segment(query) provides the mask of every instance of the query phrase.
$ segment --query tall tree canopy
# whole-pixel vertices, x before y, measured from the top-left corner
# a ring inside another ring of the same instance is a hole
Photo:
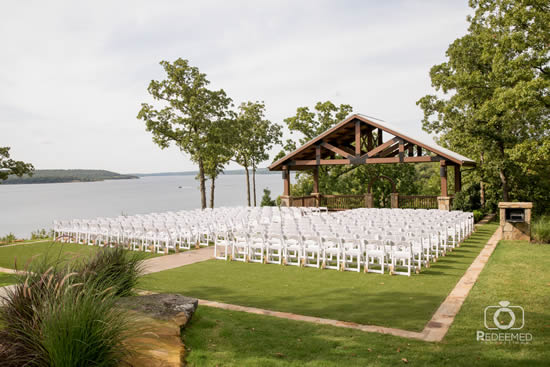
[[[475,14],[467,19],[470,24],[467,34],[451,43],[446,53],[447,61],[432,67],[430,74],[433,87],[440,93],[422,97],[417,103],[424,111],[423,127],[426,131],[438,133],[442,144],[478,160],[477,174],[470,176],[482,182],[480,187],[494,193],[491,205],[495,205],[499,195],[505,201],[513,199],[539,201],[542,205],[550,203],[550,67],[550,3],[546,0],[469,0]]]
[[[22,161],[17,161],[10,158],[10,147],[0,147],[0,181],[7,179],[9,175],[16,175],[20,177],[25,174],[32,174],[34,168],[32,164],[26,163]]]
[[[164,149],[173,144],[190,156],[199,166],[199,177],[202,208],[206,208],[205,170],[205,160],[211,157],[213,150],[209,148],[209,139],[212,135],[213,126],[222,123],[227,122],[230,117],[229,110],[232,101],[223,90],[212,90],[208,89],[209,82],[204,74],[196,67],[191,66],[188,61],[180,58],[172,63],[165,61],[160,62],[166,73],[166,79],[160,81],[152,80],[149,85],[148,91],[158,103],[158,107],[144,102],[137,118],[145,121],[147,131],[152,132],[154,142]]]
[[[282,126],[273,123],[265,118],[265,104],[262,102],[253,102],[249,101],[241,104],[238,109],[237,117],[235,121],[235,133],[233,139],[234,161],[244,167],[245,171],[247,195],[247,200],[249,207],[251,204],[251,197],[249,169],[252,168],[253,180],[253,186],[254,206],[256,206],[255,172],[259,164],[269,158],[269,150],[276,144],[280,144],[282,133]]]
[[[232,139],[235,133],[233,124],[226,120],[218,120],[213,123],[208,134],[208,143],[205,147],[203,155],[205,174],[210,180],[211,184],[210,195],[210,207],[214,209],[215,189],[215,183],[217,178],[223,171],[225,166],[230,160],[233,154],[233,143]]]

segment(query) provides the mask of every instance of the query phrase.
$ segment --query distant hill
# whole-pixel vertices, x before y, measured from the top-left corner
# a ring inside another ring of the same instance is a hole
[[[181,172],[171,172],[149,173],[139,173],[131,174],[139,177],[158,176],[196,176],[198,173],[198,171],[185,171]],[[245,169],[238,169],[236,170],[225,170],[223,174],[228,175],[241,175],[245,174]],[[255,172],[259,175],[264,174],[280,174],[280,172],[276,172],[270,171],[266,168],[260,168]]]
[[[108,180],[127,179],[136,179],[140,177],[133,175],[121,174],[109,171],[101,170],[67,169],[69,170],[36,170],[32,176],[26,175],[19,177],[11,174],[6,181],[0,181],[0,184],[28,184],[51,183],[76,182],[88,182]]]

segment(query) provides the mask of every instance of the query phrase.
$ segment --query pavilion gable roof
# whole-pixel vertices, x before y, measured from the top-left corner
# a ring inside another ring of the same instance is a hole
[[[415,137],[388,123],[375,118],[360,114],[353,114],[331,128],[306,143],[302,146],[269,166],[269,170],[282,170],[284,165],[294,169],[307,168],[307,166],[338,164],[351,164],[415,162],[444,161],[450,164],[475,166],[475,161],[436,144],[426,139]],[[372,132],[377,129],[393,136],[384,142],[380,141],[376,144],[372,139]],[[415,148],[424,153],[431,153],[421,157],[415,152],[412,157],[410,153]],[[361,141],[360,148],[356,149],[356,143],[357,134],[366,140]],[[409,153],[409,157],[405,157],[404,148]],[[336,155],[346,159],[334,159]]]

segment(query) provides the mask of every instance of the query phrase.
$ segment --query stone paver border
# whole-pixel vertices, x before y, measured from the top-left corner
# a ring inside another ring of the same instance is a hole
[[[214,250],[213,246],[209,246],[201,248],[178,253],[151,258],[144,261],[144,275],[171,269],[200,262],[209,260],[214,258]]]
[[[17,246],[34,244],[47,242],[51,242],[54,240],[52,239],[44,239],[42,240],[36,240],[30,241],[20,242],[9,244],[4,244],[0,245],[0,248],[12,247]]]
[[[205,300],[199,300],[199,304],[203,305],[227,310],[244,312],[275,317],[297,321],[301,321],[324,325],[353,329],[368,332],[372,332],[392,335],[406,338],[417,339],[430,342],[438,342],[442,341],[449,329],[469,293],[494,250],[500,239],[500,231],[496,230],[489,240],[469,267],[453,289],[437,310],[421,332],[415,332],[407,330],[371,325],[358,324],[356,323],[315,317],[242,306]]]

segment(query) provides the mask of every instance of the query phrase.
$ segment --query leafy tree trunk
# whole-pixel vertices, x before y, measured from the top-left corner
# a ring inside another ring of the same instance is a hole
[[[211,180],[210,198],[210,208],[214,209],[214,205],[215,187],[215,177],[212,177]]]
[[[481,179],[480,184],[480,201],[481,207],[485,208],[485,190],[484,183]]]
[[[508,179],[505,173],[504,169],[499,169],[499,174],[502,186],[502,197],[505,202],[509,201],[508,184]]]
[[[200,185],[201,203],[201,208],[204,209],[207,207],[206,204],[206,198],[205,177],[205,173],[204,166],[202,158],[198,158],[199,168],[199,181]]]
[[[501,182],[502,192],[502,197],[505,202],[509,201],[508,186],[508,178],[505,172],[504,167],[500,167],[498,171]],[[506,161],[505,151],[503,142],[499,140],[498,144],[502,159],[503,162]]]
[[[483,176],[480,181],[480,203],[482,208],[485,208],[485,187],[483,179]],[[480,169],[484,162],[484,154],[485,153],[481,152],[480,157]]]
[[[248,166],[245,166],[246,181],[247,193],[247,202],[248,206],[251,206],[251,201],[250,188],[249,171]]]
[[[252,177],[253,195],[253,200],[254,206],[255,208],[257,204],[256,201],[256,191],[255,178],[256,168],[253,164],[252,171]]]

